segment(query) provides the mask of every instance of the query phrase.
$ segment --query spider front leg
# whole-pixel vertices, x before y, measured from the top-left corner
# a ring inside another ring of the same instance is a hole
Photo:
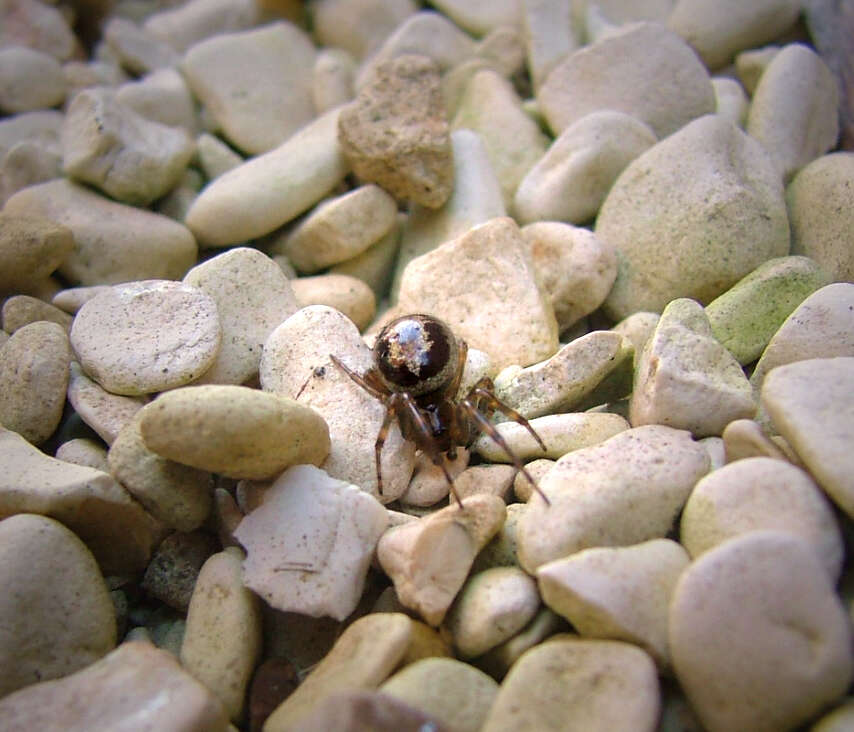
[[[492,391],[494,387],[492,380],[487,377],[483,377],[472,387],[467,398],[471,399],[473,395],[479,399],[483,399],[491,410],[500,412],[510,419],[524,427],[532,436],[539,445],[543,452],[547,451],[545,444],[526,418],[516,411],[498,399]]]

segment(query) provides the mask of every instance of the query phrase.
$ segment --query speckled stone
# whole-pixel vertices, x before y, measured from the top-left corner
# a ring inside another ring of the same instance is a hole
[[[2,309],[2,320],[3,328],[7,333],[11,334],[26,325],[40,321],[48,321],[62,326],[66,331],[70,329],[72,319],[69,314],[54,306],[38,298],[25,295],[15,295],[5,300]]]
[[[86,376],[77,362],[71,361],[67,396],[69,402],[79,417],[101,437],[107,445],[111,445],[124,427],[132,420],[134,416],[148,401],[146,397],[132,397],[113,394],[107,391],[96,382]]]
[[[0,292],[25,292],[36,286],[57,269],[74,248],[74,239],[69,229],[46,218],[13,215],[0,212]]]

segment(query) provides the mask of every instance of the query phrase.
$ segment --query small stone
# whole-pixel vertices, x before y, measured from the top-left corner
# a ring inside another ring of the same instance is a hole
[[[495,567],[473,575],[467,580],[446,617],[445,626],[452,633],[455,647],[462,658],[474,658],[502,643],[522,630],[535,616],[540,606],[540,598],[535,580],[517,567]]]
[[[61,104],[65,100],[67,85],[60,65],[55,57],[45,52],[23,46],[0,47],[0,110],[7,114],[13,114],[50,108]]]
[[[564,636],[536,646],[522,655],[504,680],[482,728],[483,732],[509,732],[525,729],[547,731],[582,729],[591,732],[653,732],[657,727],[660,705],[659,685],[654,662],[644,651],[625,642],[579,639]]]
[[[708,73],[691,48],[678,36],[659,24],[646,22],[628,25],[570,54],[552,70],[538,92],[537,101],[551,129],[558,135],[573,123],[592,112],[609,109],[632,115],[650,127],[658,138],[664,138],[698,117],[715,111],[714,91]]]
[[[793,179],[786,192],[786,197],[792,232],[792,253],[810,257],[825,271],[832,281],[854,282],[854,257],[848,236],[854,225],[854,216],[847,193],[854,189],[854,152],[837,152],[820,157],[803,167]]]
[[[401,222],[406,217],[399,216],[396,224],[389,233],[362,253],[348,260],[332,266],[329,270],[329,274],[349,275],[363,282],[371,288],[375,297],[375,304],[388,295],[392,276],[398,254],[401,235]]]
[[[116,643],[116,624],[113,604],[95,559],[80,539],[58,522],[42,516],[23,514],[0,520],[0,582],[6,590],[0,600],[0,697],[31,684],[68,675],[93,663],[113,649]],[[4,727],[10,719],[4,714]]]
[[[655,539],[635,545],[613,548],[590,548],[540,566],[536,574],[544,603],[568,620],[582,637],[620,640],[639,645],[651,655],[662,670],[669,667],[670,659],[667,636],[668,628],[668,607],[679,576],[691,561],[687,553],[678,543],[668,539]]]
[[[332,649],[287,699],[274,711],[265,724],[265,732],[283,732],[291,728],[325,703],[337,692],[376,689],[397,666],[408,649],[412,636],[412,621],[401,613],[373,613],[362,617],[350,624],[336,642]]]
[[[640,310],[659,312],[673,299],[686,296],[707,304],[766,260],[789,254],[789,229],[779,172],[762,146],[719,115],[709,115],[691,122],[635,159],[618,178],[601,207],[594,232],[617,249],[619,268],[616,281],[603,307],[610,318],[618,320]]]
[[[107,460],[107,450],[97,441],[85,438],[75,438],[62,443],[57,449],[55,455],[56,459],[82,466],[90,467],[103,472],[109,472]]]
[[[712,77],[712,83],[714,88],[716,101],[716,113],[740,127],[744,127],[747,117],[749,105],[749,100],[744,88],[737,80],[727,77]]]
[[[454,504],[416,521],[396,526],[381,537],[377,549],[378,559],[383,569],[392,580],[401,603],[419,613],[429,625],[436,626],[440,624],[458,591],[462,587],[475,556],[501,527],[506,515],[505,503],[499,498],[485,494],[469,496],[462,507]]]
[[[479,732],[498,690],[498,684],[483,672],[467,664],[452,658],[428,658],[406,666],[388,679],[379,687],[379,691],[408,704],[437,719],[449,728],[461,732]]]
[[[521,4],[523,20],[522,24],[527,52],[527,65],[536,94],[552,69],[573,51],[577,49],[579,44],[575,34],[571,15],[572,11],[571,4],[549,0],[524,0]]]
[[[542,479],[551,469],[557,461],[545,458],[534,460],[526,464],[526,470],[534,479],[538,486]],[[527,503],[530,499],[534,491],[533,487],[523,474],[518,473],[514,481],[514,492],[517,499]]]
[[[260,656],[262,644],[262,622],[259,599],[243,586],[242,553],[239,549],[231,548],[211,556],[201,568],[188,609],[186,629],[180,655],[181,663],[187,671],[211,690],[222,703],[232,720],[242,719],[246,694],[252,673]]]
[[[244,384],[257,377],[264,342],[275,328],[299,309],[298,300],[287,278],[276,263],[260,251],[246,247],[238,247],[211,258],[191,269],[183,279],[184,284],[195,287],[208,295],[215,301],[222,331],[221,345],[212,366],[197,380],[197,383]]]
[[[346,315],[363,332],[374,319],[376,312],[376,297],[370,287],[359,279],[345,274],[330,273],[311,277],[302,277],[295,279],[290,283],[299,306],[324,305],[335,309]]]
[[[667,535],[697,480],[709,471],[710,459],[704,447],[691,439],[690,433],[661,425],[647,425],[622,432],[597,445],[574,451],[562,457],[540,482],[540,488],[551,501],[551,506],[533,496],[520,520],[517,533],[519,562],[522,568],[532,573],[545,563],[590,547],[627,546]]]
[[[850,357],[804,360],[778,367],[769,373],[762,385],[761,401],[776,429],[785,439],[822,488],[847,515],[854,516],[854,457],[851,450],[851,438],[854,433],[854,404],[850,397],[854,384],[854,358]]]
[[[23,113],[0,119],[0,158],[5,157],[13,147],[22,143],[32,143],[51,153],[61,154],[60,139],[61,130],[65,115],[55,110],[44,110],[35,112]]]
[[[340,48],[325,48],[318,51],[312,73],[312,98],[316,112],[322,114],[343,104],[350,102],[355,96],[354,82],[357,65],[355,59],[346,51]]]
[[[581,118],[565,128],[535,165],[528,171],[515,192],[514,209],[522,223],[559,221],[582,224],[594,218],[612,185],[624,168],[632,161],[658,141],[649,126],[629,114],[610,110],[599,110]]]
[[[525,58],[525,43],[518,26],[514,25],[499,25],[494,28],[480,40],[475,49],[475,59],[483,59],[498,72],[508,78],[524,72]]]
[[[745,130],[766,148],[775,161],[781,175],[788,181],[798,170],[834,147],[839,134],[838,111],[838,87],[834,76],[820,56],[805,45],[797,43],[785,46],[773,59],[765,70],[753,95]],[[787,1],[798,11],[797,3]]]
[[[141,587],[146,593],[167,605],[182,613],[186,613],[200,571],[205,562],[217,551],[216,540],[210,535],[201,531],[186,532],[176,531],[167,536],[158,546],[142,578]]]
[[[61,61],[68,60],[79,48],[79,44],[65,16],[59,8],[30,0],[16,0],[4,6],[2,12],[3,22],[0,26],[0,46],[25,46],[49,53]]]
[[[143,728],[163,730],[196,729],[208,732],[229,732],[228,720],[218,699],[201,684],[184,671],[172,655],[156,648],[149,642],[125,642],[99,661],[63,679],[35,684],[0,700],[0,712],[10,732],[24,732],[30,729],[50,729],[60,718],[62,729],[68,732],[102,732],[127,725],[129,720]]]
[[[171,389],[193,381],[206,371],[214,361],[220,346],[221,328],[214,300],[198,288],[167,280],[147,280],[119,285],[87,302],[76,315],[71,333],[71,343],[84,371],[106,389],[114,393],[133,396]]]
[[[730,463],[747,458],[758,457],[767,457],[785,461],[789,459],[786,450],[765,433],[761,425],[755,420],[742,419],[731,422],[725,429],[721,436],[724,446],[724,459],[719,467],[726,463]]]
[[[248,551],[244,564],[245,584],[277,609],[315,616],[328,615],[342,622],[354,610],[362,594],[365,579],[378,539],[387,526],[388,518],[380,503],[354,486],[332,478],[313,466],[298,465],[283,473],[266,491],[263,503],[245,517],[235,532],[235,536]]]
[[[218,137],[208,133],[202,133],[196,140],[196,154],[201,168],[208,180],[212,180],[237,167],[244,162],[242,157]]]
[[[248,154],[260,154],[276,148],[313,119],[315,113],[311,92],[311,74],[316,52],[310,37],[300,28],[284,20],[244,31],[218,34],[196,44],[185,54],[181,67],[193,92],[231,142]]]
[[[455,491],[451,494],[450,505],[458,505],[457,497],[464,502],[470,496],[481,494],[487,494],[499,497],[506,503],[511,500],[513,483],[517,470],[513,465],[478,465],[468,467],[455,480]]]
[[[163,457],[204,470],[235,478],[263,479],[273,477],[292,465],[306,463],[321,464],[329,451],[328,429],[322,417],[313,410],[285,397],[241,386],[229,385],[203,385],[174,390],[164,393],[144,408],[140,416],[140,429],[146,446]]]
[[[45,148],[36,143],[24,141],[15,145],[4,157],[0,158],[0,204],[4,203],[15,193],[26,187],[58,178],[62,176],[61,163],[61,155]]]
[[[488,222],[410,262],[401,279],[398,306],[403,312],[425,312],[444,320],[458,337],[463,339],[472,347],[489,354],[496,369],[515,363],[527,365],[551,356],[557,349],[557,326],[552,309],[535,277],[532,263],[519,228],[511,218],[502,217]]]
[[[135,414],[148,402],[145,397],[128,397],[110,393],[86,376],[77,362],[71,361],[67,396],[69,402],[81,419],[99,435],[107,445],[111,445],[124,427],[133,419]]]
[[[268,234],[308,209],[334,188],[350,170],[338,141],[338,119],[341,109],[335,109],[310,122],[274,149],[250,159],[237,167],[221,175],[204,189],[195,200],[186,215],[185,223],[203,245],[215,247],[229,246]]]
[[[752,97],[762,75],[769,64],[781,49],[779,45],[772,44],[759,48],[744,51],[735,56],[735,71],[747,94]]]
[[[56,270],[74,248],[74,239],[70,230],[46,218],[14,216],[0,211],[0,292],[24,292],[33,288]]]
[[[179,279],[196,260],[197,248],[194,239],[186,227],[163,216],[145,210],[111,201],[67,180],[62,179],[28,187],[18,192],[5,203],[4,212],[9,214],[44,217],[71,229],[76,247],[58,269],[71,284],[98,285],[156,278]]]
[[[139,75],[162,68],[177,67],[180,61],[180,55],[167,43],[137,24],[130,20],[116,16],[107,21],[102,30],[103,38],[109,49],[127,71],[134,75]]]
[[[58,308],[37,298],[26,295],[16,295],[5,300],[2,309],[2,317],[3,329],[11,335],[24,326],[41,321],[50,322],[59,325],[67,332],[70,328],[72,320],[71,316]]]
[[[313,7],[314,32],[319,43],[323,46],[344,49],[358,59],[366,58],[381,45],[383,41],[412,15],[416,13],[417,7],[413,0],[318,0]]]
[[[258,9],[251,0],[195,0],[176,6],[168,6],[148,16],[143,24],[146,31],[170,44],[177,52],[184,52],[193,45],[211,36],[245,29],[254,25],[259,20]]]
[[[723,543],[695,560],[681,576],[670,606],[670,644],[676,676],[706,730],[714,732],[737,729],[770,730],[795,728],[813,717],[830,702],[844,694],[852,676],[851,632],[849,620],[817,555],[799,538],[773,531],[753,531]],[[734,653],[742,660],[733,664]]]
[[[429,457],[419,451],[416,456],[416,465],[410,482],[406,490],[399,499],[402,504],[421,507],[432,506],[447,497],[450,491],[450,486],[441,466],[435,465]],[[442,455],[442,462],[452,479],[456,479],[468,467],[469,451],[465,448],[458,448],[456,460],[450,461],[446,455]]]
[[[184,78],[176,69],[170,68],[155,71],[136,81],[124,83],[116,91],[115,100],[120,105],[131,109],[143,118],[172,127],[182,127],[186,133],[193,133],[199,126],[194,99]]]
[[[541,643],[551,636],[569,629],[566,621],[547,607],[542,607],[535,617],[522,631],[477,659],[477,666],[498,680],[503,679],[517,660],[528,650]]]
[[[65,329],[54,323],[39,321],[25,326],[15,332],[7,342],[0,347],[0,423],[8,429],[13,430],[32,443],[40,444],[49,438],[60,424],[65,403],[65,396],[69,378],[69,365],[71,358],[71,350]]]
[[[664,424],[679,429],[691,430],[696,437],[719,436],[730,421],[751,417],[757,412],[752,389],[737,360],[714,336],[709,321],[701,305],[690,299],[680,298],[667,305],[637,364],[634,387],[629,406],[629,420],[634,427],[644,424]]]

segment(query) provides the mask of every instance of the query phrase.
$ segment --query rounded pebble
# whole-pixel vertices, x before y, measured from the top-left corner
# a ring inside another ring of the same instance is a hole
[[[69,229],[46,218],[30,216],[22,216],[0,213],[0,291],[9,292],[24,292],[34,287],[57,269],[74,248],[74,239]]]
[[[301,277],[290,281],[297,301],[302,308],[312,305],[323,305],[336,309],[351,319],[360,331],[366,329],[374,319],[376,312],[376,298],[371,288],[361,280],[346,274],[330,273],[311,277]]]

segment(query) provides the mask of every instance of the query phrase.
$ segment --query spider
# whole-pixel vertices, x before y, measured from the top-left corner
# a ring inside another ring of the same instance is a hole
[[[494,396],[492,380],[485,376],[472,387],[465,398],[457,400],[468,348],[466,342],[456,338],[448,326],[437,318],[422,313],[398,317],[382,329],[373,347],[374,365],[363,376],[355,372],[330,353],[331,360],[357,384],[385,405],[386,413],[375,444],[375,455],[379,494],[383,493],[380,457],[392,420],[396,417],[403,437],[414,442],[431,461],[441,469],[460,508],[464,506],[441,456],[455,459],[457,448],[470,445],[479,432],[487,433],[507,454],[513,463],[546,502],[550,503],[523,464],[485,415],[498,410],[528,430],[545,453],[546,447],[527,419]]]

